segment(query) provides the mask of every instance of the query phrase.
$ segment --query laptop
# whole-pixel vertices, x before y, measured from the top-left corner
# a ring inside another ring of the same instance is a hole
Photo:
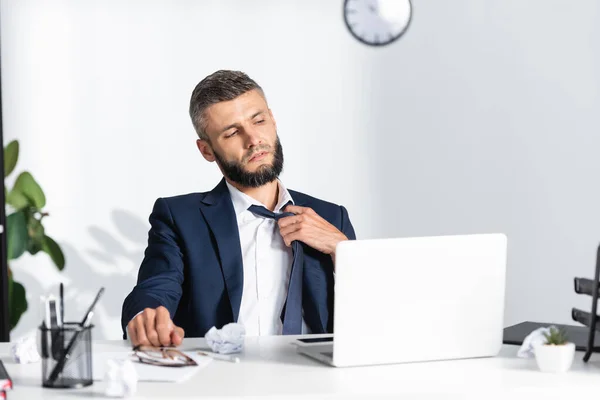
[[[507,239],[505,234],[484,234],[357,240],[340,242],[336,250],[336,270],[333,341],[323,345],[297,346],[297,352],[336,367],[344,367],[457,359],[496,356],[502,347],[507,253]]]

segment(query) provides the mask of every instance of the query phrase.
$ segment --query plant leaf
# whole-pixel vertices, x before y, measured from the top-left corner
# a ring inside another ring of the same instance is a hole
[[[14,169],[17,163],[19,154],[19,144],[17,140],[13,140],[5,147],[4,152],[4,177],[7,177]]]
[[[14,208],[14,209],[19,210],[23,209],[32,205],[29,199],[22,193],[18,190],[12,189],[6,197],[6,202]]]
[[[20,174],[15,182],[14,186],[12,191],[18,191],[27,197],[33,206],[39,209],[44,208],[46,201],[45,196],[42,189],[29,172],[24,171]]]
[[[28,234],[29,238],[27,250],[30,254],[34,255],[42,249],[44,239],[45,235],[45,231],[41,221],[35,216],[39,214],[37,213],[26,212]]]
[[[553,326],[549,328],[549,332],[543,334],[546,340],[546,344],[553,345],[562,345],[568,342],[568,336],[565,327],[557,328]]]
[[[23,285],[13,280],[11,275],[8,282],[9,286],[9,297],[8,301],[9,305],[9,316],[10,330],[12,330],[18,323],[22,315],[28,308],[25,289]]]
[[[46,235],[42,242],[42,250],[48,254],[58,269],[62,271],[65,265],[65,258],[63,253],[60,247],[53,239]]]
[[[7,257],[9,260],[18,258],[24,253],[27,248],[28,240],[27,223],[24,211],[18,211],[9,215],[6,220],[7,226]]]
[[[43,242],[44,241],[31,238],[28,243],[27,250],[31,255],[35,255],[40,251],[42,250],[43,246]]]

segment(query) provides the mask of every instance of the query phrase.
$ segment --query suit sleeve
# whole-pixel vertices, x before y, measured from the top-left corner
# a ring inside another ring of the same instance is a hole
[[[184,277],[183,264],[183,256],[181,251],[179,237],[167,202],[160,197],[155,203],[149,219],[151,226],[148,239],[148,245],[145,251],[143,260],[139,270],[137,284],[124,301],[123,305],[121,322],[123,331],[123,338],[126,339],[126,326],[135,315],[146,308],[155,308],[162,306],[168,309],[172,319],[182,294],[182,285]]]
[[[356,237],[354,229],[349,218],[348,212],[344,206],[340,206],[341,212],[341,230],[344,235],[350,240],[356,240]]]

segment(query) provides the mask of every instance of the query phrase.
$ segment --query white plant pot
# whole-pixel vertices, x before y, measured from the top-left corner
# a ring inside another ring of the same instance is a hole
[[[563,345],[557,345],[537,344],[534,348],[535,359],[539,368],[542,372],[564,372],[570,369],[574,359],[575,351],[575,347],[574,343],[567,343]]]

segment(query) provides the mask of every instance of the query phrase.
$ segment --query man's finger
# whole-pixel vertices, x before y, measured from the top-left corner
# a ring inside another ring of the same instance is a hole
[[[174,329],[171,335],[171,341],[173,345],[177,346],[181,344],[185,334],[183,329],[180,327],[174,326]]]
[[[158,340],[161,346],[167,346],[171,344],[171,333],[173,330],[173,324],[171,320],[170,315],[167,309],[161,306],[156,309],[156,314],[155,325],[158,336]]]
[[[284,243],[289,247],[291,246],[293,241],[297,240],[303,242],[304,242],[303,238],[299,232],[300,231],[296,231],[283,236]]]
[[[296,215],[292,216],[284,217],[278,220],[278,223],[277,221],[279,227],[282,228],[286,226],[299,223],[305,220],[307,220],[306,219],[305,215],[299,214],[301,215]]]
[[[292,224],[286,226],[282,228],[280,228],[280,233],[284,239],[289,235],[302,229],[302,225],[300,224]]]
[[[130,321],[128,325],[127,326],[127,332],[129,339],[133,346],[134,346],[138,345],[138,341],[137,334],[135,327],[135,321]]]
[[[158,338],[158,334],[156,330],[156,310],[146,309],[142,315],[144,316],[144,322],[145,332],[147,339],[152,346],[161,346]]]
[[[134,343],[134,346],[139,345],[150,345],[150,343],[145,333],[145,325],[143,313],[139,315],[134,319],[134,327],[137,338],[137,343]]]
[[[293,205],[290,204],[284,208],[284,211],[289,212],[291,212],[295,214],[302,214],[306,212],[311,208]]]

